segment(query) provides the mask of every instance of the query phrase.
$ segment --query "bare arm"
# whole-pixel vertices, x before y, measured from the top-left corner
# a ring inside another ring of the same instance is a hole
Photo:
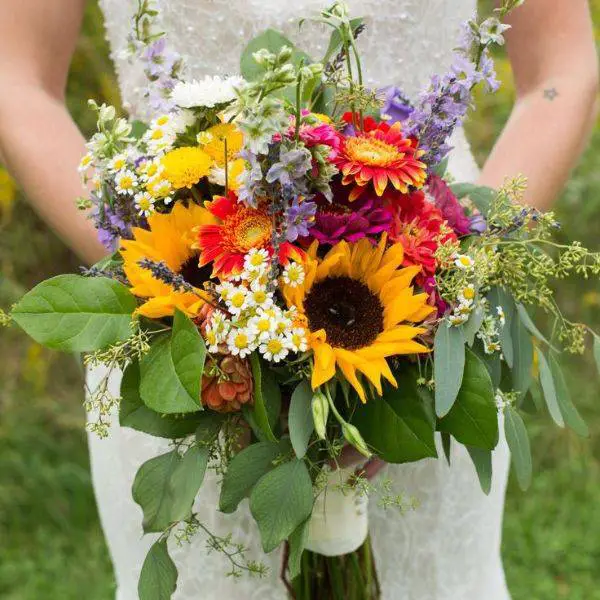
[[[498,187],[508,175],[524,174],[530,180],[526,201],[537,208],[548,209],[562,189],[578,159],[594,123],[598,84],[598,64],[587,0],[526,0],[524,5],[515,10],[509,22],[513,27],[507,34],[507,46],[515,77],[517,100],[511,116],[484,168],[481,178],[483,184]]]
[[[83,138],[67,111],[64,102],[64,92],[71,59],[79,32],[85,0],[18,0],[0,0],[0,157],[21,185],[28,199],[44,220],[88,263],[96,262],[105,252],[98,242],[92,224],[76,209],[74,200],[83,192],[76,168],[85,151]]]

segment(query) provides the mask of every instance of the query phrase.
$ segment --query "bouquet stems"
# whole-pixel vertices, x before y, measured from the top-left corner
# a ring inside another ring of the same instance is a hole
[[[371,541],[368,537],[364,544],[354,552],[339,556],[329,557],[307,551],[303,553],[301,574],[292,581],[290,594],[293,600],[379,600],[381,596],[380,587],[372,551]]]

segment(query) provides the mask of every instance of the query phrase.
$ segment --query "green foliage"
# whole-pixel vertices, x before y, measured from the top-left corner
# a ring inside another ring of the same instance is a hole
[[[314,430],[314,423],[312,411],[312,406],[313,392],[309,382],[306,380],[302,380],[292,393],[288,416],[288,424],[292,446],[297,457],[300,459],[305,456],[308,446],[309,441]]]
[[[309,526],[309,520],[307,520],[299,525],[290,536],[289,541],[290,551],[289,549],[288,570],[288,575],[290,580],[292,580],[299,576],[301,571],[301,561],[305,546],[308,540]]]
[[[178,310],[175,315],[171,335],[163,335],[161,339],[155,342],[150,351],[142,360],[140,364],[141,381],[140,386],[141,398],[148,407],[157,412],[166,414],[195,412],[202,409],[200,398],[201,375],[203,371],[206,355],[206,348],[203,340],[193,322]]]
[[[37,342],[49,348],[69,352],[83,352],[97,350],[118,342],[122,342],[129,337],[132,314],[136,307],[136,300],[125,286],[118,282],[105,278],[87,278],[75,275],[60,275],[40,283],[24,296],[13,309],[12,316],[19,326]]]
[[[530,486],[532,477],[532,460],[530,443],[526,428],[522,418],[518,411],[510,406],[504,411],[505,421],[505,432],[506,438],[511,454],[512,461],[520,487],[525,491]]]
[[[277,440],[273,432],[275,426],[279,415],[281,404],[281,390],[272,372],[267,368],[263,367],[260,359],[256,353],[251,353],[250,359],[254,381],[254,404],[252,408],[244,407],[244,415],[259,439],[274,442]]]
[[[169,555],[166,540],[158,540],[151,548],[147,555],[142,567],[138,587],[139,600],[170,600],[177,587],[177,580],[178,576],[176,567]]]
[[[313,491],[311,479],[306,466],[303,461],[297,459],[280,465],[263,476],[258,482],[252,491],[250,498],[250,509],[259,527],[264,551],[268,553],[275,549],[279,544],[290,536],[300,525],[306,521],[312,512],[313,500]]]
[[[487,495],[489,495],[491,488],[493,472],[492,465],[492,451],[474,447],[466,447],[475,467],[480,483],[483,492]]]
[[[435,406],[436,414],[440,417],[445,416],[451,409],[456,399],[461,386],[465,364],[465,340],[462,327],[451,327],[448,321],[444,321],[439,326],[435,336],[434,345],[434,354]]]

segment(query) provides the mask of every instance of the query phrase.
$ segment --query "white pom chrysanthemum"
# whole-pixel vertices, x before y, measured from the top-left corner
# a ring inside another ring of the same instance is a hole
[[[189,82],[178,82],[172,92],[171,98],[176,105],[182,108],[206,107],[210,108],[231,102],[236,98],[236,94],[235,89],[240,87],[245,81],[240,77],[236,77],[222,78],[218,76],[207,76],[200,81],[196,80]]]

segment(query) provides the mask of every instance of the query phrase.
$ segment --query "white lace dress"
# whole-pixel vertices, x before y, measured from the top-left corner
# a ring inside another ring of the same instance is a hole
[[[376,501],[371,502],[370,526],[385,600],[509,600],[500,557],[502,514],[509,459],[504,441],[494,454],[494,479],[491,494],[486,497],[480,490],[476,474],[467,453],[454,444],[451,469],[443,460],[426,460],[415,464],[388,467],[386,475],[394,480],[395,489],[417,499],[420,507],[402,516],[392,509],[379,508]],[[408,94],[414,96],[434,72],[444,72],[457,41],[458,25],[474,13],[476,0],[349,0],[354,15],[366,16],[367,29],[359,39],[370,84],[400,84]],[[267,27],[279,28],[295,41],[300,41],[296,20],[332,3],[328,0],[163,0],[164,27],[174,48],[183,55],[193,76],[236,73],[240,53],[246,41]],[[138,573],[154,536],[142,536],[142,512],[132,500],[130,490],[137,468],[145,461],[166,450],[168,443],[118,426],[115,417],[110,437],[104,441],[90,436],[92,467],[99,511],[113,561],[118,588],[117,600],[136,600]],[[266,558],[271,575],[262,580],[243,578],[237,582],[224,576],[229,567],[222,555],[207,554],[205,541],[200,535],[191,545],[170,548],[180,574],[175,600],[285,600],[287,594],[279,580],[280,557],[276,551]],[[139,66],[126,64],[123,53],[136,0],[101,0],[125,105],[134,113],[140,113],[143,78]],[[217,533],[233,533],[234,539],[251,547],[257,558],[261,557],[257,531],[245,503],[234,515],[221,515],[217,510],[217,482],[208,475],[195,507],[207,525]],[[450,169],[459,180],[473,180],[478,172],[463,134],[456,135]],[[329,35],[317,31],[312,42],[302,46],[316,57],[321,57]],[[90,387],[100,377],[98,372],[88,374]],[[118,393],[118,380],[113,378],[114,393]]]

